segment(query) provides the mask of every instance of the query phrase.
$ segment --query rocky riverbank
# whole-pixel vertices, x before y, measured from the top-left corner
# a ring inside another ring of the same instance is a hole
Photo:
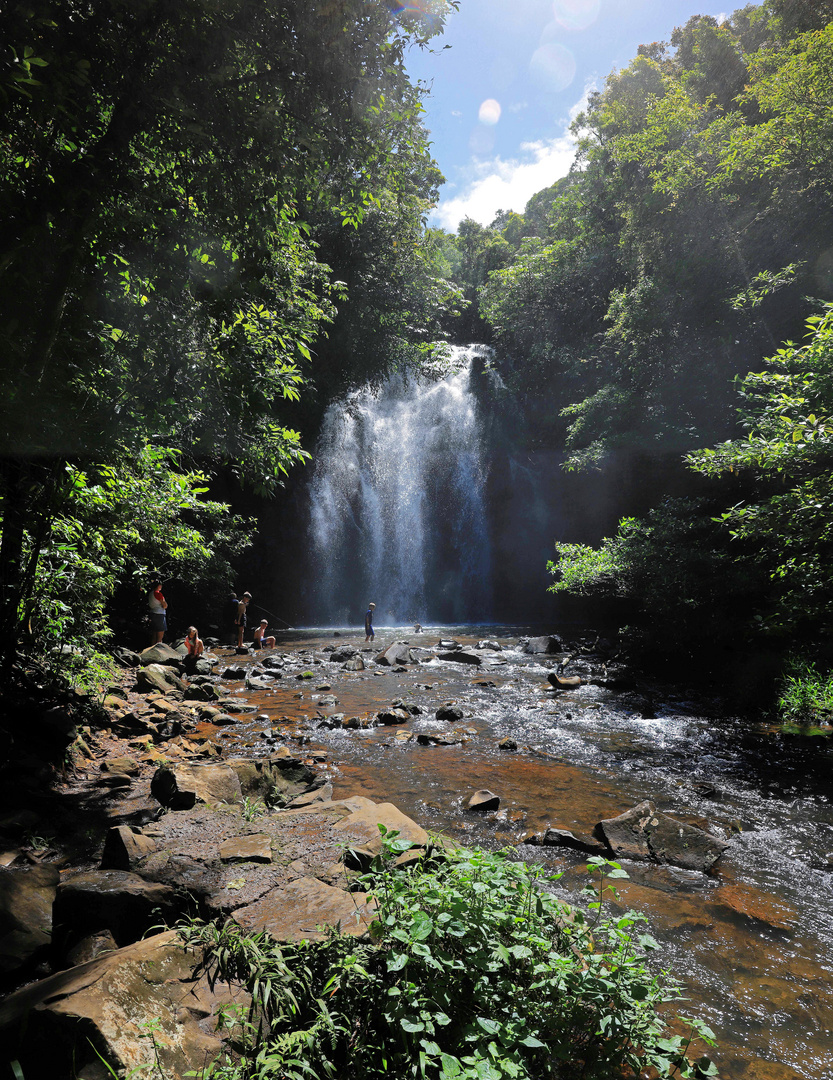
[[[368,674],[412,669],[433,661],[476,671],[500,668],[500,645],[484,641],[467,648],[442,640],[432,649],[397,641],[365,659],[354,646],[330,646],[326,651],[228,659],[211,654],[186,671],[181,653],[163,646],[121,658],[129,665],[122,680],[108,687],[98,721],[77,730],[52,718],[71,744],[73,765],[64,775],[22,770],[16,805],[1,816],[0,969],[8,995],[0,1007],[0,1035],[27,1079],[68,1074],[70,1061],[81,1080],[107,1076],[102,1059],[118,1071],[161,1062],[167,1076],[182,1076],[219,1053],[218,1013],[246,997],[241,987],[212,985],[199,972],[199,958],[180,946],[171,927],[181,917],[233,918],[247,930],[267,931],[279,941],[321,936],[329,925],[360,936],[368,924],[367,896],[355,890],[355,878],[381,847],[379,824],[398,831],[416,846],[402,860],[418,859],[430,841],[425,830],[391,804],[357,796],[333,799],[333,787],[318,771],[324,752],[305,753],[303,734],[294,749],[280,744],[270,719],[227,684],[241,679],[254,692],[283,677],[310,682],[315,664]],[[721,838],[667,816],[646,801],[625,814],[599,822],[593,838],[555,827],[517,838],[531,845],[556,846],[708,871],[727,845]],[[591,679],[632,692],[626,673],[584,660],[564,675],[566,655],[554,637],[526,642],[527,654],[545,659],[546,692],[557,695]],[[323,730],[394,726],[405,737],[409,721],[426,715],[425,707],[398,698],[374,714],[350,716],[337,712],[338,700],[320,683],[312,722]],[[224,753],[223,732],[258,718],[264,723],[257,754]],[[453,745],[452,733],[465,712],[452,701],[435,708],[438,731],[418,734],[427,746]],[[501,798],[488,790],[470,797],[468,810],[495,814]]]

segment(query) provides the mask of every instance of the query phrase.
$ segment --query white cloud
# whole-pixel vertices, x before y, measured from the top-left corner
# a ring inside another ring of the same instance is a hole
[[[490,224],[499,210],[512,210],[522,212],[531,196],[549,186],[569,172],[575,156],[576,143],[566,123],[562,134],[556,138],[521,144],[519,157],[506,160],[497,157],[487,160],[474,160],[469,177],[460,194],[441,202],[431,216],[433,223],[453,232],[465,217],[470,217],[485,226]],[[569,123],[586,107],[587,96],[592,88],[588,86],[583,97],[570,111]]]

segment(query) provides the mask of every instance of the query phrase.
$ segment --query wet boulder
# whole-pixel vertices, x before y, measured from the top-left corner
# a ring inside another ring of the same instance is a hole
[[[406,723],[410,718],[411,714],[407,709],[401,708],[393,708],[380,711],[377,715],[377,722],[382,725],[396,725]]]
[[[343,670],[357,672],[365,670],[365,665],[363,659],[358,654],[343,664]]]
[[[397,642],[377,654],[375,661],[378,665],[394,667],[414,663],[414,660],[407,642]]]
[[[200,1070],[222,1053],[218,1019],[219,1011],[234,1005],[247,1009],[250,998],[240,986],[212,979],[199,967],[200,951],[183,948],[176,931],[170,931],[107,954],[29,986],[8,997],[0,1006],[0,1041],[11,1060],[18,1061],[21,1074],[27,1078],[47,1077],[132,1075],[156,1072],[175,1079]]]
[[[653,803],[646,800],[618,817],[600,821],[594,829],[594,836],[606,843],[615,857],[671,864],[686,869],[708,872],[728,846],[728,842],[705,831],[678,821],[656,810]]]
[[[602,841],[567,830],[549,827],[541,836],[540,843],[545,846],[562,847],[578,851],[584,854],[606,856],[609,852],[607,847]]]
[[[155,665],[170,666],[178,669],[182,660],[182,654],[175,649],[163,642],[154,645],[142,651],[139,655],[140,664],[144,667]]]
[[[437,654],[437,659],[444,661],[472,665],[480,665],[484,659],[476,653],[463,649],[454,649],[456,650],[443,652]]]
[[[501,801],[499,796],[487,789],[482,789],[473,793],[468,800],[466,804],[466,809],[473,811],[484,812],[498,809]]]
[[[241,665],[230,665],[223,670],[220,677],[226,680],[240,680],[244,679],[247,673],[247,668]]]
[[[243,802],[240,781],[236,773],[228,764],[205,764],[179,764],[158,769],[151,780],[151,794],[164,806],[173,810],[191,809],[197,802],[209,804],[226,803],[230,804]]]
[[[343,645],[332,650],[329,657],[331,661],[339,663],[344,663],[354,658],[358,653],[358,649],[352,646],[347,645]]]
[[[5,975],[17,971],[38,960],[48,952],[52,938],[52,911],[59,879],[58,869],[47,864],[26,869],[0,869],[0,974]]]
[[[502,646],[497,641],[491,640],[482,640],[477,642],[476,648],[479,650],[502,651]]]
[[[284,748],[266,758],[229,760],[227,765],[236,774],[243,795],[269,799],[279,796],[283,798],[291,797],[306,789],[315,779],[315,772],[300,759],[292,755],[288,749]]]
[[[548,635],[530,638],[526,641],[523,651],[528,654],[538,655],[541,654],[554,654],[562,651],[562,644],[560,639],[554,635]]]
[[[139,692],[146,693],[155,692],[164,694],[174,690],[185,691],[185,685],[176,673],[169,667],[154,663],[142,668],[137,672],[136,681],[136,688]]]
[[[450,704],[446,704],[437,709],[436,714],[436,719],[441,722],[454,722],[463,719],[464,715],[464,710],[458,706]]]

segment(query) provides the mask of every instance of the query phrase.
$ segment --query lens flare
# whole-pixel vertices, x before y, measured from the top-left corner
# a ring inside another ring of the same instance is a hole
[[[548,92],[558,92],[565,89],[572,83],[576,72],[576,61],[571,51],[559,43],[545,43],[536,50],[531,59],[529,65],[531,76],[539,87]]]
[[[600,9],[600,0],[553,0],[553,8],[555,20],[562,28],[570,30],[583,30],[590,26],[598,17]]]
[[[501,107],[498,101],[491,99],[486,99],[481,105],[479,109],[478,118],[481,123],[489,126],[493,126],[497,124],[501,115]]]
[[[395,2],[389,5],[394,17],[409,21],[417,20],[423,24],[426,30],[433,32],[439,29],[441,25],[441,18],[438,12],[435,0],[406,0],[406,2]]]
[[[493,152],[495,145],[495,133],[493,128],[479,125],[472,130],[469,140],[469,148],[472,154],[478,157],[487,157]]]

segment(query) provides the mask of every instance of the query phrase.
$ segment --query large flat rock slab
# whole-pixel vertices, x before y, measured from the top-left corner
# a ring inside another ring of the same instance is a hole
[[[383,840],[378,825],[383,824],[388,831],[398,831],[401,839],[409,840],[418,847],[425,847],[428,843],[428,835],[425,830],[391,803],[381,803],[368,806],[360,806],[351,812],[349,816],[334,826],[334,831],[341,834],[345,839],[367,848],[381,850]]]
[[[235,912],[235,918],[246,930],[267,931],[278,941],[324,940],[328,927],[340,927],[342,933],[357,937],[364,934],[374,914],[368,907],[366,894],[349,892],[328,885],[315,878],[301,877],[254,903]]]
[[[212,986],[204,973],[196,975],[199,956],[184,949],[173,930],[100,957],[24,988],[0,1003],[0,1044],[12,1060],[18,1060],[25,1078],[109,1075],[95,1050],[121,1075],[152,1074],[159,1069],[170,1080],[178,1080],[221,1054],[222,1044],[217,1034],[219,1009],[234,1005],[247,1007],[250,999],[244,990],[218,981]]]
[[[221,862],[226,863],[251,862],[267,864],[272,862],[271,840],[269,835],[259,834],[231,838],[220,844],[219,855]]]
[[[644,801],[618,817],[601,820],[594,829],[594,835],[605,841],[616,856],[628,859],[666,863],[688,869],[707,872],[728,847],[728,842],[702,830],[681,822],[656,810],[652,802]]]

